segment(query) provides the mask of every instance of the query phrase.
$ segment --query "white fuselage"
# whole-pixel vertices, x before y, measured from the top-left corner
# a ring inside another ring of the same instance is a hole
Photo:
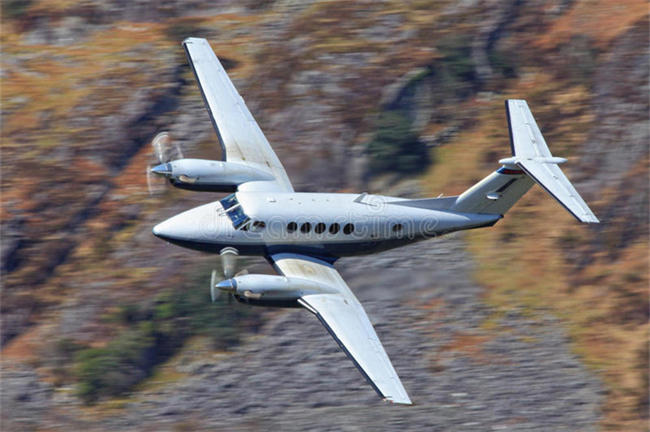
[[[491,225],[500,219],[500,215],[467,214],[416,208],[400,204],[408,201],[400,198],[364,194],[308,193],[239,192],[224,199],[194,208],[168,219],[154,228],[154,234],[172,243],[188,248],[213,253],[220,253],[225,248],[235,248],[240,255],[252,255],[267,256],[275,251],[303,253],[334,259],[339,257],[377,252],[454,231]],[[223,206],[231,206],[226,211]]]

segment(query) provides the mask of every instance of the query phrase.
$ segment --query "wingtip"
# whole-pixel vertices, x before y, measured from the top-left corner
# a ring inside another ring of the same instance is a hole
[[[600,222],[599,220],[593,213],[589,212],[590,213],[586,213],[582,216],[575,215],[578,220],[583,223],[588,224],[599,224]]]
[[[206,39],[194,37],[187,37],[182,43],[183,45],[190,44],[194,42],[204,41]]]
[[[393,404],[406,405],[413,405],[412,401],[407,397],[402,399],[395,399],[389,396],[390,397],[385,397],[384,396],[383,401],[388,402]]]

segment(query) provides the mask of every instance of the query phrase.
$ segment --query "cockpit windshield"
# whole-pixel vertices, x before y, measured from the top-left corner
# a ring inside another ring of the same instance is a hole
[[[225,198],[220,201],[227,215],[231,221],[235,229],[246,229],[248,224],[250,220],[248,216],[244,213],[243,209],[239,203],[237,199],[235,194],[231,194]]]

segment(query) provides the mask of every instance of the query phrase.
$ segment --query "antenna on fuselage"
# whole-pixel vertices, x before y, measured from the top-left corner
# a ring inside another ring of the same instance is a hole
[[[357,203],[363,203],[363,199],[369,194],[367,192],[363,192],[352,202]]]

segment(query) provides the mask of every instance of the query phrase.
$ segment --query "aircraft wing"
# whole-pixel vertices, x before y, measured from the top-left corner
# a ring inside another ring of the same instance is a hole
[[[376,333],[362,306],[336,270],[329,263],[308,256],[295,254],[275,254],[267,258],[281,275],[310,279],[335,288],[338,294],[316,294],[306,295],[299,300],[300,304],[311,312],[314,313],[373,388],[386,401],[403,404],[412,404]]]
[[[247,165],[270,173],[275,177],[275,181],[246,182],[239,187],[239,191],[263,191],[294,192],[293,188],[284,168],[238,92],[206,39],[198,38],[188,38],[183,43],[190,65],[196,78],[207,109],[222,148],[224,160]]]

